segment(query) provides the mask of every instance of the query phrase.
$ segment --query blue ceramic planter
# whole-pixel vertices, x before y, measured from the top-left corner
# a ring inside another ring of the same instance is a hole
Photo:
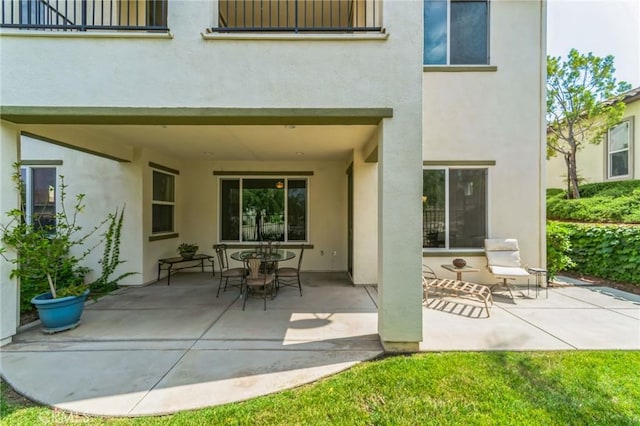
[[[53,299],[50,293],[45,293],[32,298],[31,303],[35,305],[44,328],[44,333],[54,333],[75,328],[80,322],[80,318],[84,309],[84,304],[90,290],[86,290],[85,293],[79,296],[70,296]]]

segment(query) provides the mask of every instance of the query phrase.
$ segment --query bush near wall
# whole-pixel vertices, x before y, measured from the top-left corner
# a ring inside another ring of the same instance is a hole
[[[548,279],[554,279],[559,272],[566,270],[575,265],[570,256],[571,252],[571,244],[568,229],[558,222],[548,221],[546,226],[547,268],[547,275]]]
[[[569,267],[567,271],[575,271],[585,275],[609,279],[614,281],[627,282],[640,285],[640,226],[632,225],[586,224],[555,222],[551,231],[553,233],[554,226],[558,233],[567,233],[571,246],[569,256],[574,263],[574,267]]]

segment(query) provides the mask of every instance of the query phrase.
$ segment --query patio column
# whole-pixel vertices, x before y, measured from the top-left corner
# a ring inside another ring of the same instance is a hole
[[[7,223],[6,212],[18,206],[18,198],[16,193],[13,189],[14,185],[12,179],[13,165],[19,158],[19,132],[14,126],[7,122],[1,120],[0,125],[0,185],[3,189],[0,193],[0,222]],[[16,279],[9,278],[13,265],[0,257],[0,346],[10,343],[12,337],[16,332],[19,322],[19,287]]]
[[[422,337],[422,300],[421,267],[422,258],[421,239],[422,151],[420,108],[411,109],[407,108],[403,111],[394,112],[394,118],[384,120],[379,129],[378,156],[379,165],[378,180],[378,267],[379,285],[378,330],[386,351],[417,351]]]

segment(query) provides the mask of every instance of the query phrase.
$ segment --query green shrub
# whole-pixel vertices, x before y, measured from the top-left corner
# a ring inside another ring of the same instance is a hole
[[[570,257],[571,245],[568,229],[555,222],[549,221],[546,226],[547,234],[547,275],[549,279],[554,279],[558,272],[563,271],[575,265]]]
[[[598,223],[606,222],[613,223],[640,223],[640,180],[611,182],[582,185],[581,190],[582,198],[574,200],[566,199],[565,192],[557,189],[551,189],[547,191],[547,218],[553,220],[576,221]]]
[[[640,226],[624,225],[582,224],[572,223],[554,223],[554,234],[565,232],[570,241],[571,249],[569,256],[575,265],[568,269],[587,275],[618,281],[640,284]]]
[[[580,186],[580,193],[581,197],[586,198],[597,196],[614,198],[624,196],[629,194],[635,190],[640,189],[640,180],[627,180],[623,181],[604,182],[586,184]]]

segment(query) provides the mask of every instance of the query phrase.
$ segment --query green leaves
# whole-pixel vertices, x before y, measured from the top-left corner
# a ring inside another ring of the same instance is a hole
[[[552,268],[559,267],[556,271],[563,270],[574,270],[586,275],[610,279],[616,281],[635,283],[640,284],[640,226],[628,225],[614,225],[563,223],[549,221],[547,228],[548,265],[551,274]],[[557,261],[559,252],[570,257],[573,264],[563,265]],[[569,242],[569,249],[560,241],[566,238]]]
[[[548,189],[547,194],[547,218],[554,220],[563,220],[589,222],[634,223],[640,223],[640,180],[608,182],[580,185],[581,199],[566,200],[566,192],[556,189]]]
[[[552,279],[561,271],[566,270],[575,265],[570,256],[571,252],[571,244],[569,236],[569,231],[555,222],[549,221],[547,224],[547,268],[548,279]]]
[[[67,187],[61,175],[59,188],[60,200],[59,209],[55,215],[55,225],[41,226],[30,221],[24,209],[25,185],[21,178],[19,163],[14,163],[15,171],[13,177],[17,192],[21,198],[20,208],[7,211],[8,221],[0,225],[0,232],[3,245],[0,249],[0,255],[15,266],[10,276],[20,278],[22,290],[21,298],[23,306],[25,297],[31,298],[48,287],[54,298],[63,295],[80,295],[89,287],[85,282],[85,276],[91,271],[81,264],[96,247],[104,242],[105,246],[105,254],[103,258],[103,269],[100,282],[107,280],[118,264],[122,263],[119,259],[120,230],[122,225],[123,212],[111,214],[89,230],[84,230],[78,223],[79,214],[84,211],[84,194],[75,195],[75,202],[69,212],[66,210]],[[106,224],[108,228],[102,240],[91,246],[87,244],[91,236],[103,228]],[[78,254],[71,254],[74,247],[83,250]],[[36,294],[25,293],[25,289]]]
[[[602,58],[595,56],[591,53],[581,54],[573,48],[564,62],[560,57],[547,57],[547,154],[549,158],[561,153],[566,159],[569,183],[572,187],[572,198],[579,198],[577,170],[575,153],[587,143],[598,144],[608,129],[620,121],[626,106],[619,95],[632,87],[627,82],[616,82],[613,55]]]

